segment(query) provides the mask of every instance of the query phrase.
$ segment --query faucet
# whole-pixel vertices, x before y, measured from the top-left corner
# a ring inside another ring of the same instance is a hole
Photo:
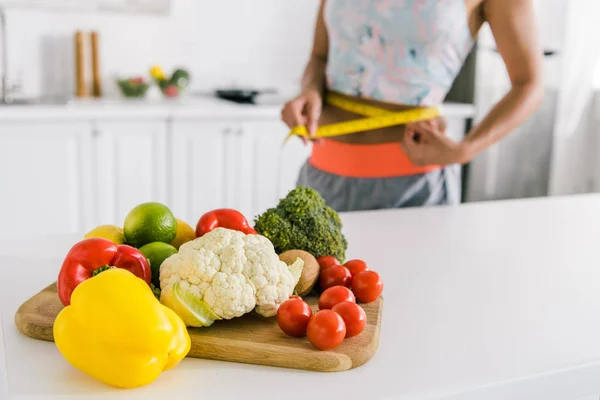
[[[1,38],[0,46],[2,50],[1,58],[0,59],[2,71],[1,80],[2,90],[0,93],[0,103],[8,103],[8,80],[7,75],[8,71],[7,50],[6,20],[6,14],[4,8],[0,6],[0,40]]]

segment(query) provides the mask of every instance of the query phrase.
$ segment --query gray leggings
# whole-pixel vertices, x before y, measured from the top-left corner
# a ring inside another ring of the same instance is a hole
[[[448,167],[423,174],[388,178],[352,178],[335,175],[315,168],[308,161],[302,166],[296,185],[311,187],[321,194],[329,206],[340,212],[411,207],[420,207],[438,205],[451,205],[460,203],[460,170],[456,167]]]

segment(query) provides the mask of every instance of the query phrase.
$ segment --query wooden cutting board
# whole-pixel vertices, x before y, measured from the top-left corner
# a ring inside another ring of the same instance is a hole
[[[368,304],[361,304],[367,316],[367,324],[365,330],[358,336],[345,339],[341,345],[330,351],[323,351],[315,349],[306,338],[293,338],[286,335],[279,328],[275,318],[265,319],[253,314],[248,314],[240,318],[224,321],[217,321],[209,328],[188,328],[192,344],[188,357],[199,358],[325,372],[335,372],[347,370],[363,365],[372,358],[378,347],[383,299],[381,298],[375,302]],[[16,312],[15,321],[18,330],[25,335],[39,340],[53,341],[53,322],[63,306],[58,297],[55,282],[25,302]],[[316,313],[318,299],[316,295],[303,298]]]

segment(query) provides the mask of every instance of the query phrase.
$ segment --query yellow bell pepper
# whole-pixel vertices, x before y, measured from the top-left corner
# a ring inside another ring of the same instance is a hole
[[[182,320],[175,312],[163,305],[157,300],[148,284],[125,269],[116,268],[105,271],[79,284],[72,293],[70,305],[61,310],[55,321],[53,329],[55,343],[62,355],[71,365],[89,375],[109,385],[122,388],[134,388],[152,383],[163,372],[176,366],[189,353],[191,341],[185,325]]]

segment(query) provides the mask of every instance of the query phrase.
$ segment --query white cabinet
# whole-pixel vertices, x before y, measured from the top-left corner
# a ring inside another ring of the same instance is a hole
[[[122,225],[125,217],[132,208],[141,203],[151,201],[167,203],[167,183],[170,172],[167,163],[167,122],[163,119],[127,120],[100,120],[93,123],[93,147],[92,151],[94,192],[94,216],[93,225],[108,224]]]
[[[138,204],[150,201],[160,202],[169,206],[177,217],[194,226],[201,214],[216,208],[230,207],[240,211],[250,220],[274,205],[295,186],[299,171],[311,150],[295,137],[282,146],[288,130],[278,119],[243,120],[200,118],[133,118],[50,121],[0,122],[0,207],[5,216],[0,227],[0,236],[18,233],[82,233],[102,224],[122,225],[126,214]]]
[[[276,206],[280,198],[284,197],[289,191],[295,187],[298,174],[301,167],[309,155],[310,147],[304,146],[298,138],[291,138],[284,146],[284,141],[288,133],[287,127],[278,121],[256,121],[252,122],[243,122],[242,127],[243,135],[251,141],[247,149],[246,156],[248,161],[245,170],[250,172],[249,177],[251,181],[243,183],[247,185],[247,191],[251,196],[250,214],[252,218],[269,208]]]
[[[279,199],[295,186],[296,179],[301,166],[308,156],[308,150],[294,139],[281,148],[288,130],[278,121],[209,122],[202,120],[175,120],[172,124],[172,148],[171,157],[173,165],[173,193],[177,195],[173,200],[172,205],[174,212],[186,219],[190,223],[195,223],[203,213],[216,208],[229,207],[239,210],[250,220],[267,209],[276,205]]]
[[[171,136],[172,144],[171,148],[172,176],[171,180],[173,197],[170,202],[173,211],[177,217],[185,220],[194,226],[200,216],[205,212],[215,208],[230,207],[236,205],[235,196],[236,189],[233,185],[233,179],[237,154],[235,140],[238,131],[228,123],[208,122],[193,120],[174,120],[171,127]]]
[[[81,231],[89,222],[91,213],[90,156],[91,131],[88,123],[75,121],[61,122],[48,122],[39,120],[34,122],[3,122],[0,126],[0,207],[2,214],[0,235],[63,233],[72,233]]]

